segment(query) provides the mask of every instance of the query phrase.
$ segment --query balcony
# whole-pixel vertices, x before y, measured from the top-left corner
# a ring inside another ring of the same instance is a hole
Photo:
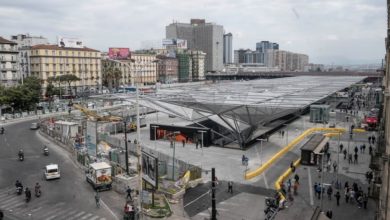
[[[3,63],[7,62],[16,63],[17,61],[17,59],[8,58],[4,57],[0,57],[0,62]]]
[[[20,52],[16,49],[18,48],[4,48],[0,47],[0,52],[9,52],[14,53],[18,53]]]
[[[3,72],[10,71],[14,72],[18,71],[18,68],[16,67],[6,67],[4,68],[0,67],[0,71]]]

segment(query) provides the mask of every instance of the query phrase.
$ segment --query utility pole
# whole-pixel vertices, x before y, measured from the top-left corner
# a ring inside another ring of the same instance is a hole
[[[216,207],[216,198],[215,194],[216,188],[216,181],[215,172],[215,168],[212,168],[212,205],[211,220],[217,220],[216,215],[217,212]]]
[[[128,145],[127,141],[128,143],[127,138],[127,126],[126,119],[125,118],[123,122],[124,124],[125,143],[125,159],[126,171],[127,175],[129,175],[129,171],[128,156]]]

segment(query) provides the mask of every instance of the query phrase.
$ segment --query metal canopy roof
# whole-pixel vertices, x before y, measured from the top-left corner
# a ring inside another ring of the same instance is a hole
[[[336,92],[345,89],[353,84],[361,82],[366,77],[358,76],[300,76],[293,77],[244,81],[228,81],[201,85],[159,89],[155,95],[151,96],[144,96],[140,104],[170,114],[177,116],[190,121],[198,122],[207,118],[235,133],[241,135],[237,139],[244,143],[253,139],[254,131],[259,128],[274,120],[301,110],[318,101],[323,99]]]

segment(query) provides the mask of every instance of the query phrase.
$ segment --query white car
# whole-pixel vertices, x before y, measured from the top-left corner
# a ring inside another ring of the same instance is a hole
[[[45,169],[44,175],[46,180],[55,179],[60,178],[60,172],[59,168],[57,164],[50,164],[46,166]]]

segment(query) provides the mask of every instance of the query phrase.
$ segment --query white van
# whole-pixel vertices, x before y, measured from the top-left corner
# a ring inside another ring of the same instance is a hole
[[[45,167],[45,170],[44,175],[46,180],[55,179],[60,178],[60,172],[59,168],[57,164],[50,164]]]

